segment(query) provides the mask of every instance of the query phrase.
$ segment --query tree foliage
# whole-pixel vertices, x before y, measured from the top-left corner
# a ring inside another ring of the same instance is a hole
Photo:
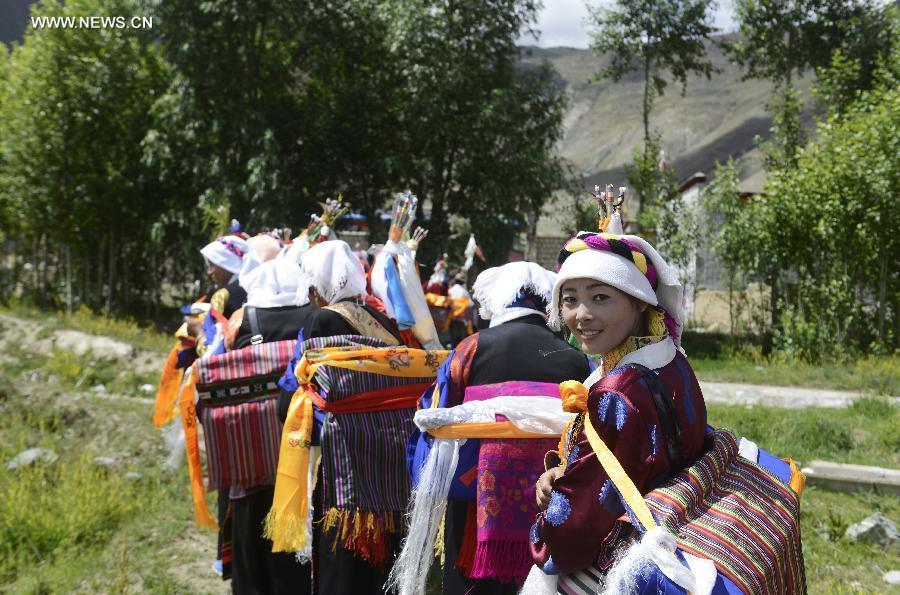
[[[712,235],[712,247],[721,258],[730,277],[771,283],[774,278],[781,282],[779,317],[771,322],[778,351],[809,360],[827,360],[864,351],[897,349],[900,319],[900,285],[895,268],[900,256],[900,242],[895,231],[900,223],[895,201],[900,183],[900,142],[895,132],[900,124],[900,94],[896,81],[899,53],[895,52],[875,73],[873,89],[865,92],[840,115],[833,115],[817,126],[817,140],[805,144],[791,166],[773,166],[763,194],[743,202],[737,199],[734,165],[719,166],[706,206],[722,223]]]
[[[203,220],[211,213],[228,213],[251,230],[286,225],[301,228],[322,199],[340,193],[372,222],[394,193],[407,188],[418,194],[431,217],[432,234],[423,246],[422,256],[447,249],[446,217],[465,214],[488,256],[502,257],[522,223],[522,213],[538,211],[565,174],[554,148],[560,134],[565,95],[551,67],[523,68],[515,41],[534,21],[537,3],[529,0],[348,0],[336,3],[289,0],[184,2],[173,0],[142,4],[140,0],[77,0],[41,5],[40,15],[137,14],[155,17],[153,30],[29,29],[23,43],[0,61],[0,75],[6,84],[0,94],[0,197],[6,219],[24,245],[19,260],[37,264],[39,271],[14,280],[58,301],[60,276],[76,287],[74,299],[95,306],[123,306],[133,295],[148,303],[158,301],[158,288],[191,278],[201,263],[196,249],[208,239]]]
[[[617,0],[612,8],[598,7],[591,8],[592,33],[592,51],[599,56],[608,56],[610,63],[596,73],[595,79],[606,79],[617,82],[631,72],[639,71],[643,78],[642,116],[644,139],[642,160],[656,159],[656,152],[651,150],[654,141],[650,120],[654,99],[663,95],[668,84],[667,76],[682,85],[682,93],[686,89],[687,77],[691,74],[705,75],[708,79],[714,70],[707,53],[707,45],[714,30],[711,21],[712,0]],[[645,183],[638,193],[638,212],[644,204],[652,205],[660,196],[650,193],[649,184]]]
[[[152,273],[144,248],[150,236],[146,223],[167,207],[154,179],[155,175],[141,162],[141,142],[146,131],[147,115],[155,98],[162,92],[169,69],[146,31],[113,29],[86,30],[62,28],[28,32],[25,44],[13,50],[4,69],[5,84],[0,92],[0,196],[7,214],[9,234],[29,257],[33,284],[49,290],[66,278],[70,288],[74,277],[82,300],[97,306],[126,299],[132,288],[148,288]],[[64,4],[49,1],[35,10],[38,15],[137,14],[136,6],[128,0],[73,0]]]

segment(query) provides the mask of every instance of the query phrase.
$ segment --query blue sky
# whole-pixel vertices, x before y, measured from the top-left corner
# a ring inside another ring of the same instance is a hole
[[[586,27],[583,22],[588,14],[585,4],[587,0],[544,0],[544,7],[540,13],[537,28],[541,33],[536,45],[543,47],[552,47],[563,46],[581,48],[588,48],[589,40]],[[733,9],[731,0],[719,0],[719,6],[715,14],[714,24],[721,30],[728,31],[733,30]],[[518,43],[525,45],[535,45],[535,40],[528,36],[523,36]],[[598,0],[591,0],[592,5],[598,4]]]

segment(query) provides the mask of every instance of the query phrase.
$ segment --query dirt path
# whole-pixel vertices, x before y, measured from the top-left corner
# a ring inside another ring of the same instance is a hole
[[[734,405],[758,405],[783,408],[800,409],[813,407],[834,408],[844,408],[863,397],[862,393],[851,391],[844,391],[813,388],[774,386],[737,383],[707,382],[701,381],[700,385],[706,403]],[[900,406],[900,397],[892,397],[894,403]]]

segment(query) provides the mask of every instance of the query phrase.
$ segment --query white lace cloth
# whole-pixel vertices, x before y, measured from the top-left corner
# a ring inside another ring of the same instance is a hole
[[[562,411],[560,398],[548,396],[500,396],[481,401],[472,401],[450,408],[441,408],[423,409],[416,412],[414,422],[420,430],[425,432],[451,424],[495,422],[497,415],[503,415],[518,428],[524,431],[552,435],[560,435],[574,414]]]

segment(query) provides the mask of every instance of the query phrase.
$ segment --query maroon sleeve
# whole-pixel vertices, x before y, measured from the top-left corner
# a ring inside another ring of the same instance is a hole
[[[582,430],[572,451],[565,473],[554,483],[549,506],[538,518],[532,533],[531,545],[535,563],[549,573],[566,573],[580,570],[591,565],[600,553],[603,542],[620,516],[625,513],[624,503],[596,457]],[[600,437],[614,454],[636,486],[642,491],[657,471],[668,466],[665,453],[656,453],[656,440],[653,436],[656,413],[643,405],[650,398],[632,370],[621,373],[622,378],[612,382],[605,379],[591,390],[587,405],[590,420]]]

